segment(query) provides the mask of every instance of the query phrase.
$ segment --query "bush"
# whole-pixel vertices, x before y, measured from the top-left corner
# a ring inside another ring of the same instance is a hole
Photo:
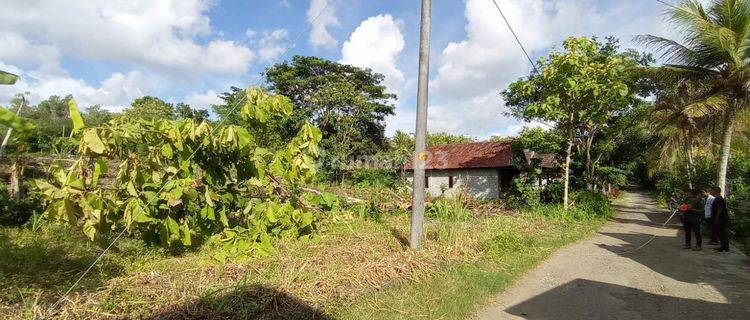
[[[469,210],[467,209],[459,196],[447,198],[443,197],[437,199],[426,207],[426,211],[425,209],[426,216],[440,220],[454,222],[467,220],[470,214]]]
[[[8,191],[4,186],[0,186],[0,225],[11,226],[20,226],[27,222],[34,213],[41,213],[43,209],[41,201],[34,194],[28,194],[18,200],[12,199]]]
[[[561,204],[541,204],[530,208],[532,213],[537,214],[556,219],[587,221],[611,217],[614,213],[610,205],[607,195],[601,192],[581,191],[571,193],[571,205],[566,213]]]
[[[352,171],[348,180],[355,184],[361,184],[375,186],[382,186],[391,188],[396,186],[398,183],[397,175],[395,170],[371,168],[359,168]]]
[[[535,179],[523,176],[519,176],[514,178],[508,198],[508,204],[512,207],[533,207],[540,204],[540,189],[537,187]]]
[[[541,202],[554,204],[563,202],[563,191],[564,187],[561,181],[555,181],[546,185],[541,192],[540,197]]]
[[[354,205],[349,209],[353,212],[356,213],[359,218],[369,220],[376,221],[381,221],[383,216],[383,212],[377,206],[373,201],[368,202]]]
[[[575,192],[571,195],[571,199],[574,209],[575,207],[574,217],[580,219],[603,218],[611,217],[614,213],[612,209],[607,195],[601,192],[585,191],[578,191],[580,192]]]

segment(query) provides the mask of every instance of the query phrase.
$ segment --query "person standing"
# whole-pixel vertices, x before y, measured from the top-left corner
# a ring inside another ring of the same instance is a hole
[[[721,195],[721,187],[712,187],[711,192],[715,198],[712,205],[712,214],[711,212],[712,221],[718,234],[720,245],[715,251],[720,253],[725,252],[730,252],[728,235],[729,215],[727,204],[725,199]]]
[[[698,251],[702,250],[701,221],[704,215],[703,209],[704,207],[698,195],[697,190],[690,189],[685,192],[685,199],[678,209],[681,213],[682,220],[685,237],[685,245],[682,249],[691,249],[692,235],[694,234],[696,239],[696,245],[692,248],[694,251]]]
[[[711,189],[709,188],[703,190],[704,202],[704,225],[707,229],[710,235],[710,240],[709,245],[718,245],[718,236],[717,232],[716,227],[711,218],[712,210],[712,204],[715,198],[711,193]]]

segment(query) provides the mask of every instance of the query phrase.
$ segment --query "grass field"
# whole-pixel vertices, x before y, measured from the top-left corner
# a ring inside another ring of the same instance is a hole
[[[308,241],[288,241],[277,243],[277,251],[268,256],[240,258],[222,264],[211,258],[217,249],[209,246],[176,255],[158,248],[148,247],[136,239],[123,239],[102,260],[58,309],[54,316],[62,319],[95,318],[149,318],[160,319],[211,318],[309,318],[414,319],[461,318],[471,313],[484,299],[502,290],[520,274],[561,246],[589,235],[601,225],[603,219],[577,220],[539,212],[504,213],[491,215],[473,214],[461,219],[439,217],[427,220],[424,248],[416,253],[408,250],[408,214],[401,212],[368,219],[355,217],[326,223],[316,237]],[[102,245],[87,241],[79,231],[62,225],[47,224],[35,231],[25,228],[0,228],[0,318],[32,318],[46,315],[49,307],[101,251]]]

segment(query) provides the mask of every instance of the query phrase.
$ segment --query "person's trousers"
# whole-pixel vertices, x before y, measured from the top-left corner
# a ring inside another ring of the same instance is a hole
[[[719,242],[718,235],[718,227],[713,221],[711,218],[706,218],[703,222],[703,227],[702,225],[703,230],[707,233],[710,238],[710,240],[713,244]]]
[[[683,227],[685,235],[685,244],[689,247],[691,244],[692,236],[694,233],[696,240],[696,246],[702,246],[701,224],[700,221],[688,219],[683,219]]]
[[[719,250],[723,250],[728,251],[729,249],[728,226],[728,222],[726,221],[720,221],[719,223],[715,224],[720,244],[720,246]]]

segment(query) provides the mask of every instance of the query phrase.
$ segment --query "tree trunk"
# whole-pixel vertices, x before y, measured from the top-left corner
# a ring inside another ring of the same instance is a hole
[[[731,150],[731,144],[734,125],[736,120],[734,110],[731,109],[727,111],[724,123],[724,130],[722,140],[718,172],[716,184],[721,188],[721,195],[725,197],[727,193],[726,182],[726,178]]]
[[[564,183],[563,196],[563,202],[564,210],[568,211],[569,201],[569,175],[571,156],[573,141],[572,136],[568,139],[568,144],[566,150],[566,156],[564,166],[563,185]]]
[[[695,176],[694,167],[694,159],[692,153],[692,149],[689,143],[684,147],[686,148],[687,164],[687,169],[688,185],[690,189],[693,189],[693,181]]]
[[[590,136],[587,137],[586,146],[586,170],[587,190],[594,190],[593,179],[593,166],[591,156],[591,148],[593,141],[593,132],[590,132]]]
[[[21,197],[21,181],[23,173],[23,166],[20,161],[16,161],[11,168],[10,183],[10,195],[13,200],[18,201]]]

